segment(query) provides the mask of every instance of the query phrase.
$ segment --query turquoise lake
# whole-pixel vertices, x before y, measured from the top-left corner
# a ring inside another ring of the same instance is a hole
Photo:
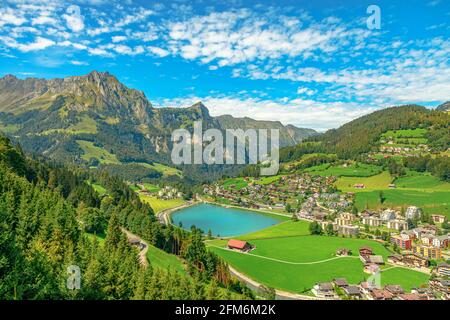
[[[208,204],[201,204],[179,210],[172,214],[171,218],[174,225],[178,226],[181,221],[183,229],[189,229],[193,225],[207,233],[210,229],[214,236],[226,237],[240,235],[259,230],[279,223],[281,220],[274,217],[256,213],[251,211],[237,209]]]

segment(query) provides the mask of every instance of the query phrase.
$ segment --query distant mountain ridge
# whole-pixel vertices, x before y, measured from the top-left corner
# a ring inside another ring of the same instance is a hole
[[[436,108],[436,110],[441,111],[450,111],[450,101],[448,101],[440,105]]]
[[[22,80],[10,74],[0,79],[0,129],[19,142],[26,151],[44,155],[55,160],[80,164],[112,166],[114,165],[158,162],[170,164],[171,136],[172,131],[179,128],[191,130],[194,121],[202,120],[204,129],[217,128],[221,130],[236,128],[246,129],[253,128],[280,129],[280,146],[290,146],[318,133],[311,129],[298,128],[292,125],[284,126],[278,121],[260,121],[248,118],[235,118],[229,115],[216,117],[211,116],[207,108],[200,102],[186,108],[154,108],[143,92],[128,88],[109,73],[94,71],[84,76],[77,76],[58,79],[48,79],[29,78]]]

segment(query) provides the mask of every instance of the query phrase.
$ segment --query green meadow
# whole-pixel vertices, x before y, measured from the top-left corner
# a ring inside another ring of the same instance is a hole
[[[179,258],[160,249],[153,246],[149,245],[148,250],[146,255],[148,260],[153,267],[155,267],[168,270],[175,271],[181,274],[185,274],[186,272],[183,264]]]
[[[380,173],[383,170],[378,166],[368,164],[358,163],[354,163],[346,166],[344,165],[335,165],[325,164],[316,166],[303,170],[304,172],[308,172],[312,174],[315,174],[323,176],[333,176],[342,177],[340,176],[349,177],[369,177]]]
[[[84,153],[82,156],[82,160],[88,161],[92,158],[98,159],[100,163],[105,164],[120,164],[120,162],[117,158],[116,155],[112,154],[103,148],[101,147],[95,146],[93,142],[89,141],[81,140],[76,140],[77,144],[81,147]]]
[[[151,196],[144,195],[140,195],[140,199],[144,202],[148,203],[151,206],[155,213],[158,213],[162,211],[180,206],[184,204],[186,200],[180,199],[171,199],[169,200],[159,199],[155,197]]]

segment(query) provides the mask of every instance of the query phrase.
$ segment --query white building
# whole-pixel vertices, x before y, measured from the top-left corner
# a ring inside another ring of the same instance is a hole
[[[405,218],[408,219],[420,219],[421,215],[421,211],[418,207],[414,206],[409,206],[411,207],[408,207],[405,214]]]

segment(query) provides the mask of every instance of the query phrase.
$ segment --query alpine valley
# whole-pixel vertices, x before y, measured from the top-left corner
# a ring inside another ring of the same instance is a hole
[[[165,165],[170,165],[171,134],[174,129],[185,128],[192,131],[193,122],[201,120],[204,129],[213,128],[221,130],[239,128],[245,130],[250,128],[279,129],[281,147],[298,144],[304,139],[317,134],[315,130],[300,128],[290,125],[284,126],[278,121],[259,121],[248,118],[237,118],[227,115],[216,117],[211,116],[207,108],[200,102],[186,108],[154,108],[142,92],[128,88],[107,72],[92,71],[88,75],[49,80],[33,78],[22,80],[12,75],[8,75],[0,79],[0,129],[20,144],[25,151],[61,162],[103,168],[110,172],[134,180],[141,180],[145,178],[158,178],[162,175],[170,180],[178,180],[184,175],[179,172],[167,169]],[[224,174],[236,174],[243,166],[216,166],[186,166],[183,171],[187,180],[206,181],[220,177]]]

